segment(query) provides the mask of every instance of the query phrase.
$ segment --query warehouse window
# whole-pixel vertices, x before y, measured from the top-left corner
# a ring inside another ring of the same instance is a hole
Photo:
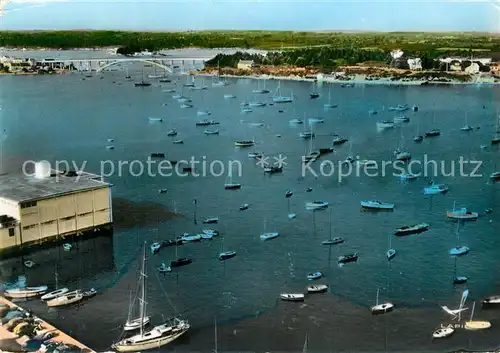
[[[13,237],[15,234],[15,229],[13,228],[9,228],[9,237]]]
[[[23,203],[21,204],[21,208],[35,207],[37,204],[37,202],[35,201],[31,202],[29,202]]]
[[[38,225],[34,224],[36,225],[23,226],[23,230],[26,230],[31,229],[36,227]]]

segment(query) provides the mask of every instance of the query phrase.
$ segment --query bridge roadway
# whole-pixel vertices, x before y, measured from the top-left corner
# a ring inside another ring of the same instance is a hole
[[[192,68],[198,62],[204,62],[211,59],[212,57],[168,57],[143,57],[111,58],[73,59],[48,59],[36,60],[40,64],[54,68],[67,67],[71,65],[78,71],[95,71],[99,72],[116,65],[134,62],[141,62],[157,66],[168,71],[168,72],[173,73],[174,66],[181,64],[181,72],[188,62]]]

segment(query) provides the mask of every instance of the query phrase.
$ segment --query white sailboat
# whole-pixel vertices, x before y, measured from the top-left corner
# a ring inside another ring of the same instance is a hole
[[[143,324],[145,316],[145,286],[143,286],[141,293],[141,302],[143,305],[143,309],[141,312],[141,318],[139,319],[140,333],[124,339],[112,345],[113,349],[119,352],[134,352],[152,349],[156,349],[169,343],[180,337],[189,330],[190,326],[187,321],[182,320],[175,318],[172,323],[167,322],[161,325],[153,327],[151,330],[145,332]],[[146,243],[144,243],[144,250],[142,272],[144,274],[143,281],[144,281],[146,270]]]
[[[467,119],[467,112],[465,112],[465,119],[463,127],[462,126],[460,130],[464,132],[468,132],[473,130],[473,127],[469,125],[468,126]]]
[[[396,250],[392,248],[392,241],[391,234],[388,235],[389,239],[389,248],[386,253],[386,256],[389,262],[391,260],[396,256]]]
[[[224,236],[222,236],[221,239],[221,247],[219,255],[219,260],[222,261],[232,258],[236,256],[236,252],[234,251],[224,251]]]
[[[283,96],[281,93],[281,82],[279,81],[275,92],[272,98],[273,102],[276,103],[289,103],[293,102],[293,97],[291,96]]]
[[[387,313],[393,310],[394,309],[394,305],[393,304],[389,302],[384,302],[386,303],[379,304],[379,289],[377,289],[376,304],[371,309],[372,314],[374,315]]]
[[[146,313],[146,308],[147,304],[145,300],[146,296],[145,288],[146,284],[146,274],[145,270],[146,258],[146,247],[144,247],[143,261],[138,284],[138,289],[141,288],[141,296],[142,297],[138,298],[139,304],[139,316],[136,318],[132,318],[133,307],[135,300],[130,302],[129,312],[127,320],[124,326],[124,331],[131,331],[136,330],[145,326],[150,323],[150,317]]]
[[[460,239],[459,235],[460,227],[460,221],[457,221],[457,228],[456,232],[457,238],[457,246],[451,249],[450,248],[449,254],[453,256],[458,256],[465,255],[471,250],[466,246],[461,246],[459,245]]]
[[[288,217],[289,219],[293,219],[297,217],[296,213],[292,212],[291,211],[291,198],[289,197],[287,197],[287,201]]]
[[[260,239],[264,241],[266,240],[270,240],[278,237],[279,235],[279,233],[277,232],[266,232],[266,222],[267,224],[265,217],[264,219],[264,230],[262,234],[260,235]]]
[[[266,90],[266,80],[263,80],[263,87],[261,90],[260,85],[260,80],[257,80],[257,89],[252,90],[252,93],[257,94],[266,94],[270,92],[267,88]]]
[[[328,103],[325,103],[324,106],[325,109],[335,108],[338,106],[336,105],[331,103],[331,88],[329,87],[328,99]]]
[[[66,293],[69,292],[69,289],[65,287],[63,288],[59,288],[59,276],[57,270],[57,265],[56,263],[55,270],[55,290],[46,294],[44,294],[41,298],[42,301],[47,301],[53,299]]]

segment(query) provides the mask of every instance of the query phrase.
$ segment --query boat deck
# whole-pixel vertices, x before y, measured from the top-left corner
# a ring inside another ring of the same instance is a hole
[[[79,348],[83,351],[90,353],[95,353],[95,351],[86,346],[57,328],[42,319],[37,317],[40,321],[42,328],[50,332],[56,333],[56,336],[49,341],[59,343],[66,344],[75,346]],[[29,339],[27,336],[17,337],[14,333],[7,330],[7,329],[0,325],[0,341],[11,342],[13,346],[17,344],[21,346]],[[0,295],[0,303],[8,306],[12,308],[16,308],[20,311],[27,311],[22,308],[6,299]],[[35,315],[32,316],[36,317]]]

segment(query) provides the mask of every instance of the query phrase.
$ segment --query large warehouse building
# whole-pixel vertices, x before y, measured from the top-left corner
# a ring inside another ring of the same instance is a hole
[[[36,172],[34,176],[6,174],[0,176],[0,252],[8,250],[14,250],[52,240],[57,240],[73,235],[103,229],[110,229],[112,224],[111,184],[104,182],[101,176],[84,172],[78,173],[49,170],[45,165],[38,163],[36,167]]]

